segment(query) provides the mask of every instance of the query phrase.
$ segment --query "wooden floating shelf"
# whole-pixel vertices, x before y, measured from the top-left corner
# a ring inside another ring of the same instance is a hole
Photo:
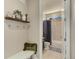
[[[27,23],[31,23],[28,21],[23,21],[23,20],[10,17],[5,17],[6,20],[10,20],[20,22]]]

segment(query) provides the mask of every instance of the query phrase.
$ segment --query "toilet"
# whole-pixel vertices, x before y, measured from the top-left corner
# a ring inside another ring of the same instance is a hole
[[[48,42],[44,42],[45,51],[46,50],[48,50],[49,49],[50,43]]]

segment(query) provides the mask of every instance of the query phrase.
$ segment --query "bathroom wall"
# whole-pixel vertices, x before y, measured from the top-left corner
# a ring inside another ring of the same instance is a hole
[[[40,30],[40,26],[39,22],[40,24],[39,15],[39,0],[28,0],[28,15],[29,13],[28,19],[30,22],[28,34],[29,35],[28,40],[29,38],[29,42],[33,42],[38,44],[38,52],[37,50],[38,59],[42,58],[40,56],[41,52],[40,54],[41,49],[40,44],[42,44],[38,42],[40,42],[40,37],[39,39],[40,33],[39,35]]]
[[[4,32],[5,36],[4,34],[5,40],[5,59],[6,59],[11,56],[15,54],[23,49],[23,45],[27,40],[28,42],[27,36],[28,38],[27,34],[28,28],[27,30],[28,24],[24,24],[19,22],[14,22],[10,21],[6,20],[8,21],[4,20],[6,21],[4,22],[5,24],[5,28],[4,26],[5,29],[4,30],[5,34]],[[19,0],[5,0],[5,11],[4,9],[5,15],[6,15],[8,11],[11,12],[16,9],[20,10],[24,13],[23,14],[27,13],[27,1],[24,3]]]
[[[21,11],[22,11],[23,14],[27,13],[27,2],[25,3],[22,2],[22,0],[6,0],[4,1],[5,5],[4,7],[6,8],[4,8],[5,10],[4,9],[5,15],[8,11],[12,12],[12,11],[17,9]],[[23,0],[26,1],[28,0]]]
[[[38,42],[39,30],[39,6],[38,8],[39,4],[38,1],[40,0],[28,0],[28,10],[27,8],[28,12],[28,16],[29,14],[28,19],[30,21],[29,30],[28,32],[30,33],[28,33],[29,37],[28,36],[29,42],[39,43]]]

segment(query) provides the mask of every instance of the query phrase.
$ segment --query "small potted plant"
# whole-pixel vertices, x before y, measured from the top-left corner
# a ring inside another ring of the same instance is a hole
[[[28,14],[25,14],[26,19],[25,17],[26,21],[27,21],[27,18]]]
[[[16,19],[22,20],[22,16],[21,11],[17,10],[15,10],[13,14],[14,14]]]

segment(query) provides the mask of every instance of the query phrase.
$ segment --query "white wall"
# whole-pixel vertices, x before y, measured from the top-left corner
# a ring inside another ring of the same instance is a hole
[[[27,40],[28,35],[27,37],[27,30],[28,32],[27,27],[25,29],[21,27],[26,26],[28,25],[26,24],[24,24],[16,22],[8,21],[6,23],[6,19],[5,22],[5,31],[4,29],[5,33],[5,59],[7,59],[7,57],[8,57],[17,53],[17,52],[22,50],[23,49],[23,45]],[[23,13],[27,13],[27,5],[26,4],[28,3],[24,4],[19,1],[21,0],[5,0],[5,13],[6,15],[7,11],[11,11],[11,12],[16,9],[18,9],[22,11]],[[11,27],[7,27],[10,25],[11,25]],[[17,28],[18,25],[20,28]]]
[[[38,0],[28,0],[28,16],[29,14],[28,18],[30,22],[30,27],[28,32],[29,32],[28,36],[29,34],[29,38],[28,38],[30,42],[38,43],[39,30],[39,12],[38,7],[39,9],[38,5],[39,7]]]
[[[7,11],[13,12],[12,11],[17,9],[21,11],[23,12],[21,13],[25,13],[23,14],[27,13],[27,2],[25,4],[23,3],[19,0],[5,0],[4,4],[5,2],[5,7],[4,5],[5,9],[4,7],[5,11],[4,9],[6,15]],[[26,0],[26,1],[27,1],[27,0]]]
[[[28,33],[29,37],[28,40],[29,38],[29,42],[33,42],[38,44],[38,52],[37,50],[38,59],[40,59],[40,52],[41,48],[40,50],[41,47],[39,47],[40,43],[39,44],[40,38],[39,39],[40,33],[39,35],[40,26],[39,28],[40,24],[38,23],[40,23],[39,16],[39,0],[28,0],[28,10],[29,18],[28,16],[30,23],[30,27],[28,32],[30,33]],[[42,43],[42,42],[41,41],[41,43]]]

